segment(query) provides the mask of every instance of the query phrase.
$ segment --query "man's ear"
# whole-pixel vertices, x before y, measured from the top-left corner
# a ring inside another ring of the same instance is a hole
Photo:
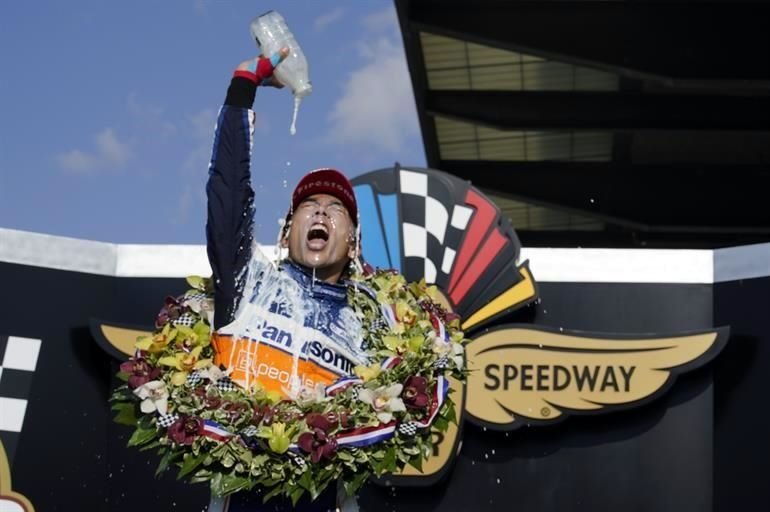
[[[282,237],[279,244],[281,248],[285,249],[288,248],[289,243],[288,236],[283,236],[285,237]]]

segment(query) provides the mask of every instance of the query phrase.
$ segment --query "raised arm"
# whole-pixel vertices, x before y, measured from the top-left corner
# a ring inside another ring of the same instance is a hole
[[[260,56],[243,62],[236,69],[231,80],[224,104],[220,110],[217,121],[206,189],[208,203],[206,232],[208,257],[212,268],[215,287],[215,309],[214,328],[218,329],[231,321],[236,308],[245,275],[244,271],[251,256],[253,237],[253,202],[254,194],[251,184],[250,162],[255,113],[251,110],[258,85],[270,85],[280,87],[272,78],[273,69],[289,52],[283,51],[269,59]]]

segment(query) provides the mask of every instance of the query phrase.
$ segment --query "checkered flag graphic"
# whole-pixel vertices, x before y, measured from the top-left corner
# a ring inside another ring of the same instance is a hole
[[[192,327],[195,323],[195,317],[189,313],[185,313],[171,323],[176,326],[181,326]]]
[[[196,387],[199,383],[203,381],[203,377],[201,375],[199,371],[196,371],[187,376],[187,384],[192,387]]]
[[[220,390],[224,392],[235,391],[237,388],[236,384],[228,377],[226,376],[216,381],[216,387]]]
[[[194,292],[186,294],[185,293],[184,298],[185,302],[190,301],[190,302],[195,301],[203,301],[207,299],[207,295],[205,293],[201,292]]]
[[[256,426],[251,425],[241,431],[241,435],[247,437],[255,437],[257,433],[258,430]]]
[[[428,173],[402,169],[399,176],[403,203],[401,208],[403,237],[404,273],[410,280],[424,276],[427,283],[435,283],[443,286],[448,280],[463,233],[474,210],[462,204],[455,204],[455,200],[445,183],[437,177]]]
[[[159,427],[167,428],[174,424],[179,418],[179,416],[175,414],[160,414],[157,418],[157,423]]]
[[[439,369],[437,370],[442,370],[447,368],[449,364],[449,359],[446,357],[441,357],[441,358],[437,360],[434,364],[434,368]]]
[[[0,438],[6,450],[10,462],[12,463],[18,441],[21,434],[28,403],[32,381],[37,364],[42,342],[38,339],[14,336],[0,336]]]
[[[417,434],[418,428],[417,424],[413,422],[408,422],[398,425],[398,431],[401,435],[409,437],[413,437]]]
[[[292,462],[302,469],[304,469],[307,465],[306,461],[305,461],[304,457],[289,451],[287,453],[292,460]]]

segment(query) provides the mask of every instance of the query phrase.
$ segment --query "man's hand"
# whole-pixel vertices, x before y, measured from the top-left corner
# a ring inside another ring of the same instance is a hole
[[[257,76],[258,85],[280,88],[285,87],[273,75],[274,69],[284,60],[289,56],[290,52],[289,48],[285,47],[272,55],[268,60],[264,55],[260,55],[255,58],[246,60],[242,62],[237,66],[236,70],[241,71],[247,71]]]

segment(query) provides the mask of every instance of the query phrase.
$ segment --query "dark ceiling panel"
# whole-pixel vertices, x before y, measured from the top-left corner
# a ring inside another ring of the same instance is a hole
[[[442,161],[441,168],[482,188],[520,200],[569,210],[621,225],[644,230],[688,230],[711,232],[760,233],[770,235],[770,210],[765,206],[770,185],[770,168],[763,166],[656,165],[625,165],[616,163],[544,162]]]
[[[679,129],[700,130],[770,130],[770,98],[751,96],[675,95],[650,95],[634,93],[582,92],[452,91],[428,91],[425,100],[426,113],[468,121],[504,130],[532,129],[589,130],[639,130],[654,129],[675,130]]]
[[[703,85],[766,90],[770,85],[770,33],[767,29],[767,21],[770,17],[770,5],[764,2],[669,2],[501,1],[489,0],[459,1],[422,0],[402,3],[407,9],[412,27],[434,33],[565,62],[598,68],[630,76],[670,81],[699,82]]]

